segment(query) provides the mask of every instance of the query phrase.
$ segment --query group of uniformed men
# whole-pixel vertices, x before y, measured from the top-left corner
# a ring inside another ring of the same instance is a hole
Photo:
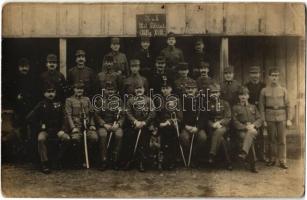
[[[42,74],[39,80],[33,80],[30,71],[29,60],[21,59],[18,66],[19,73],[16,80],[15,89],[15,112],[16,116],[15,132],[22,136],[29,121],[35,122],[37,133],[35,133],[42,172],[50,174],[50,166],[48,141],[55,140],[60,144],[60,149],[57,155],[60,160],[66,150],[70,149],[70,156],[76,165],[81,166],[84,162],[84,139],[87,139],[87,146],[90,160],[94,160],[93,156],[95,151],[99,151],[99,169],[104,170],[111,168],[117,170],[122,168],[129,169],[136,163],[140,171],[145,171],[151,148],[154,143],[151,138],[158,138],[160,147],[157,159],[159,169],[173,170],[178,162],[182,160],[185,166],[199,166],[199,160],[207,155],[207,161],[211,166],[216,162],[218,153],[222,152],[228,170],[232,170],[231,162],[234,158],[231,153],[234,145],[238,149],[235,157],[245,162],[250,161],[250,171],[257,172],[255,160],[266,160],[268,166],[274,166],[278,160],[280,167],[286,169],[286,145],[285,126],[291,126],[290,108],[286,90],[278,84],[279,72],[277,68],[270,68],[269,73],[270,84],[266,85],[260,80],[261,71],[259,66],[250,66],[250,81],[244,86],[234,79],[233,67],[229,66],[224,69],[224,81],[220,83],[209,77],[210,66],[206,59],[203,40],[199,38],[195,40],[195,53],[190,64],[185,62],[182,51],[175,46],[176,38],[172,32],[167,35],[167,47],[162,50],[159,56],[153,59],[149,47],[151,38],[141,37],[141,48],[129,62],[124,53],[120,52],[120,38],[111,38],[111,52],[104,56],[101,72],[97,75],[92,68],[86,66],[86,54],[84,50],[77,50],[75,54],[76,58],[76,66],[70,69],[66,78],[57,70],[58,62],[56,55],[48,54],[46,63],[47,71]],[[42,95],[39,102],[36,106],[33,94],[34,85],[41,86],[39,90]],[[263,128],[267,128],[269,148],[265,150],[263,132]],[[99,102],[100,108],[96,109],[97,102],[93,100],[94,95],[104,92]],[[161,98],[151,98],[150,89],[156,94],[160,94]],[[126,94],[130,95],[127,101],[123,100]],[[199,105],[206,105],[206,109],[201,109]],[[86,138],[82,137],[85,132]]]

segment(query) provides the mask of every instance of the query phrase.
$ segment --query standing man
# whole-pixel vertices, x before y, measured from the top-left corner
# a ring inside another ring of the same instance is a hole
[[[221,146],[223,148],[226,159],[227,170],[232,170],[231,161],[229,155],[229,151],[227,147],[225,134],[229,130],[229,126],[231,119],[231,109],[227,101],[221,98],[221,89],[219,84],[214,83],[209,86],[210,95],[207,109],[209,117],[208,125],[210,141],[211,141],[209,156],[209,164],[214,164],[217,153]]]
[[[74,94],[70,97],[66,99],[65,106],[65,114],[67,122],[66,121],[67,127],[67,132],[68,132],[72,142],[74,155],[72,155],[76,160],[76,167],[80,167],[82,163],[84,156],[82,156],[84,151],[82,151],[83,132],[86,131],[87,138],[88,143],[88,148],[93,151],[93,146],[98,142],[98,136],[96,132],[96,129],[93,117],[93,110],[90,99],[84,96],[84,86],[83,82],[79,82],[74,84],[73,88]],[[84,126],[86,122],[86,127]]]
[[[208,62],[208,59],[207,54],[205,54],[204,48],[205,46],[203,41],[202,38],[197,38],[195,41],[194,52],[191,57],[189,64],[190,64],[190,75],[193,79],[197,79],[200,75],[200,67],[202,67],[201,64],[203,62]]]
[[[252,148],[255,139],[258,133],[258,131],[262,124],[262,120],[261,119],[260,114],[256,106],[248,103],[249,95],[249,90],[245,87],[241,87],[238,93],[239,97],[239,103],[233,107],[233,120],[234,126],[236,130],[237,135],[240,140],[243,140],[243,144],[239,156],[241,159],[245,160],[248,155],[250,155],[250,163],[252,172],[257,173],[256,165],[255,164],[256,160],[255,153]]]
[[[123,103],[120,98],[116,95],[117,91],[116,86],[111,82],[106,82],[106,90],[102,100],[102,109],[96,112],[96,120],[99,127],[98,131],[99,139],[99,146],[101,159],[101,163],[100,168],[102,171],[106,170],[109,166],[110,163],[115,171],[119,169],[119,155],[122,145],[123,131],[122,127],[123,127],[125,113],[123,109]],[[111,153],[111,157],[108,156],[109,151]]]
[[[134,85],[135,91],[135,96],[128,99],[127,106],[127,118],[130,123],[130,128],[127,133],[130,134],[130,138],[132,141],[133,151],[136,147],[136,155],[135,155],[139,165],[139,171],[144,172],[146,168],[145,165],[148,155],[149,144],[150,138],[150,132],[149,128],[151,125],[155,116],[154,105],[153,101],[149,97],[144,94],[145,90],[143,81],[139,81]],[[128,165],[130,164],[128,161]]]
[[[188,76],[189,71],[187,62],[182,62],[178,64],[178,73],[179,75],[177,80],[176,78],[174,85],[175,83],[175,93],[179,95],[181,95],[185,93],[185,87],[188,82],[196,82]]]
[[[196,78],[198,79],[196,80],[198,89],[204,94],[206,94],[208,89],[210,85],[216,82],[215,80],[210,77],[209,78],[208,72],[209,74],[209,63],[208,63],[201,61],[200,63],[199,74],[200,72],[200,77]]]
[[[259,99],[261,90],[265,87],[265,83],[260,80],[261,75],[261,71],[259,66],[251,66],[249,72],[250,79],[246,84],[247,89],[248,87],[249,93],[249,103],[253,104],[254,105],[259,109]],[[257,156],[257,157],[260,161],[264,161],[266,160],[265,155],[265,143],[263,133],[263,127],[260,127],[255,143],[255,148]]]
[[[239,82],[235,80],[234,79],[234,70],[233,66],[229,66],[224,69],[224,80],[222,84],[221,85],[221,95],[223,99],[227,101],[230,105],[231,107],[237,103],[238,101],[238,95],[237,93],[239,89],[241,86]]]
[[[120,88],[120,79],[116,72],[115,72],[112,70],[114,66],[113,59],[114,58],[110,56],[106,56],[103,62],[104,62],[102,68],[102,69],[105,68],[105,71],[101,71],[98,75],[99,87],[100,92],[101,90],[106,88],[106,84],[107,82],[111,82],[117,89]]]
[[[110,49],[111,47],[111,52],[110,52],[104,56],[103,63],[108,55],[109,56],[113,57],[114,66],[113,69],[119,76],[121,75],[125,77],[127,77],[130,73],[129,71],[127,58],[125,54],[119,51],[120,49],[120,39],[117,37],[113,37],[112,39],[111,37],[111,42]],[[101,70],[104,71],[105,69]]]
[[[136,52],[136,56],[135,57],[139,59],[141,68],[140,70],[140,74],[145,77],[148,78],[151,76],[151,72],[153,71],[154,64],[154,60],[152,54],[149,49],[150,45],[150,38],[145,36],[143,37],[141,37],[141,48]]]
[[[57,56],[54,54],[48,54],[47,57],[47,64],[46,62],[47,71],[43,72],[40,77],[41,79],[42,86],[48,83],[52,83],[55,85],[56,89],[56,94],[57,92],[56,98],[62,102],[65,100],[68,90],[67,84],[65,78],[63,74],[57,70],[58,65],[57,60]],[[44,92],[43,90],[42,93]]]
[[[77,66],[74,67],[69,70],[67,78],[68,82],[71,87],[73,87],[73,85],[82,81],[84,85],[84,93],[83,95],[91,97],[92,96],[97,92],[97,87],[96,89],[97,83],[97,78],[95,73],[93,69],[85,65],[86,59],[86,55],[84,50],[77,50],[75,54]]]
[[[178,63],[184,61],[183,51],[175,46],[176,42],[175,34],[171,32],[167,35],[167,47],[163,49],[160,53],[160,55],[164,56],[166,59],[167,68],[171,70],[173,71],[171,72],[176,72],[176,68]]]
[[[285,126],[290,127],[292,124],[291,120],[292,118],[288,96],[286,88],[282,87],[279,83],[279,70],[276,68],[271,68],[269,71],[269,85],[262,89],[260,95],[259,103],[261,115],[264,122],[264,126],[267,126],[268,130],[269,140],[269,159],[268,166],[274,166],[276,162],[276,156],[279,160],[279,166],[284,169],[289,168],[286,164],[286,137]]]

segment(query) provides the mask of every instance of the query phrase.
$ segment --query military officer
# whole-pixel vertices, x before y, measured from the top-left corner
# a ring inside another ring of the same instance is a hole
[[[136,159],[139,165],[139,171],[144,172],[146,168],[145,163],[147,159],[148,155],[149,142],[150,138],[150,132],[149,128],[153,122],[155,116],[154,105],[153,101],[147,96],[144,94],[145,90],[143,81],[138,81],[134,86],[135,96],[129,98],[127,104],[127,118],[130,123],[130,127],[127,134],[131,134],[131,137],[134,138],[132,146],[134,147],[133,150],[136,148]],[[129,167],[129,163],[128,165],[127,167]]]
[[[85,129],[86,132],[89,150],[93,150],[94,145],[98,140],[98,136],[96,130],[95,123],[93,117],[93,108],[91,102],[89,98],[84,96],[84,84],[81,80],[81,82],[75,83],[73,87],[74,93],[71,97],[67,98],[65,104],[65,116],[67,121],[66,124],[67,125],[66,129],[70,136],[74,151],[76,155],[71,155],[77,160],[75,166],[80,167],[82,163],[82,153],[81,148],[82,134]]]
[[[209,74],[209,63],[208,63],[201,61],[200,63],[199,74],[200,72],[200,77],[197,78],[196,83],[197,81],[197,86],[200,91],[202,91],[203,94],[206,94],[208,89],[210,85],[216,82],[215,80],[210,77],[209,78],[208,72]]]
[[[107,56],[109,56],[113,57],[114,67],[113,65],[113,70],[119,75],[127,76],[130,74],[128,65],[128,61],[126,55],[118,50],[120,50],[120,39],[117,37],[113,37],[115,38],[111,38],[111,44],[110,46],[111,50],[112,51],[105,55],[103,60],[105,60]],[[105,70],[104,68],[103,71]]]
[[[222,147],[226,158],[227,169],[232,171],[232,166],[231,161],[229,155],[229,151],[226,142],[226,133],[229,129],[229,124],[231,120],[231,109],[227,101],[226,101],[220,97],[221,91],[220,84],[214,83],[209,86],[209,91],[210,97],[209,97],[207,110],[208,114],[208,125],[210,141],[211,145],[210,144],[209,159],[209,164],[214,164],[215,160],[218,150]]]
[[[195,166],[199,165],[197,157],[198,158],[203,155],[204,149],[206,145],[207,138],[207,134],[205,130],[205,125],[207,121],[207,115],[205,110],[200,110],[200,100],[197,95],[197,89],[196,82],[192,79],[185,82],[185,94],[188,96],[183,98],[182,103],[183,106],[182,111],[183,115],[182,124],[182,130],[180,136],[180,140],[182,144],[184,151],[189,153],[187,158],[191,157],[191,163]],[[191,145],[193,145],[192,149],[192,153],[190,157],[190,151]],[[195,138],[193,142],[193,134]]]
[[[49,82],[52,82],[56,87],[56,91],[57,93],[56,98],[60,100],[62,102],[64,102],[66,95],[68,91],[67,83],[63,74],[57,70],[58,65],[57,60],[57,56],[54,54],[48,54],[47,57],[47,64],[46,62],[47,71],[43,72],[41,75],[41,80],[42,86]]]
[[[134,58],[130,60],[130,67],[131,75],[127,78],[124,80],[122,90],[123,88],[123,94],[134,94],[134,85],[138,82],[140,81],[144,83],[143,84],[146,92],[147,90],[148,92],[148,82],[146,78],[140,75],[140,61],[138,58]]]
[[[239,103],[233,106],[233,123],[239,138],[244,141],[240,152],[239,157],[245,160],[248,154],[251,155],[251,171],[255,173],[258,172],[255,165],[256,158],[254,157],[256,156],[251,148],[258,133],[258,131],[262,124],[262,122],[258,108],[254,105],[248,103],[249,95],[249,90],[245,87],[241,87],[238,92]]]
[[[239,82],[235,80],[234,79],[234,71],[233,66],[229,66],[224,69],[224,80],[222,84],[221,85],[221,95],[224,100],[225,100],[232,106],[238,102],[237,97],[238,97],[237,93],[239,89],[241,86]]]
[[[163,49],[160,53],[160,55],[164,56],[166,59],[167,68],[173,71],[174,72],[176,72],[176,68],[178,63],[184,61],[183,51],[175,46],[176,42],[175,34],[171,32],[167,35],[167,47]]]
[[[102,109],[96,110],[96,119],[98,127],[99,142],[99,146],[101,159],[101,163],[100,168],[102,171],[106,170],[112,161],[112,166],[114,170],[119,170],[119,154],[121,149],[122,143],[123,133],[123,129],[122,129],[125,117],[125,112],[123,108],[123,103],[119,97],[115,95],[117,90],[112,82],[106,82],[106,90],[102,100]],[[109,149],[111,152],[111,158],[108,158],[108,153]]]
[[[290,127],[292,124],[291,119],[292,119],[290,106],[287,92],[286,88],[282,87],[279,83],[279,70],[276,68],[271,68],[269,71],[269,79],[270,83],[266,87],[261,90],[259,101],[260,110],[262,118],[264,122],[264,126],[267,126],[269,138],[269,159],[268,166],[274,166],[276,162],[276,158],[278,155],[279,162],[279,166],[284,169],[289,168],[286,164],[286,137],[285,126]]]
[[[165,58],[162,56],[158,56],[155,61],[155,69],[157,69],[153,72],[151,74],[148,78],[149,83],[149,87],[152,89],[155,94],[160,94],[161,92],[161,87],[165,80],[166,82],[166,80],[173,86],[171,87],[175,87],[172,85],[174,84],[171,76],[172,76],[166,69],[166,65]]]
[[[179,124],[182,119],[182,113],[180,105],[179,99],[172,95],[172,85],[168,80],[164,80],[161,87],[161,92],[163,96],[160,106],[160,102],[154,102],[158,108],[157,113],[156,121],[158,129],[158,133],[161,139],[161,147],[163,154],[162,164],[164,169],[171,170],[175,168],[177,151],[179,149],[178,146],[177,130],[179,131]]]
[[[148,78],[151,76],[151,72],[153,71],[154,64],[154,60],[151,52],[149,48],[150,48],[150,38],[145,36],[140,38],[141,42],[141,47],[136,53],[135,57],[139,59],[141,68],[140,70],[140,74],[145,77]]]
[[[186,62],[182,62],[178,64],[178,72],[179,76],[175,81],[174,83],[175,87],[175,93],[179,95],[181,95],[185,93],[185,86],[187,82],[193,82],[194,80],[189,77],[188,76],[189,71],[188,68],[188,64]]]
[[[249,92],[249,103],[256,105],[259,110],[259,99],[261,90],[265,87],[265,83],[260,80],[261,75],[261,71],[259,66],[251,66],[249,70],[249,74],[250,80],[244,85],[248,88]],[[257,139],[256,137],[255,145],[257,157],[260,161],[264,161],[266,160],[265,155],[265,148],[263,132],[262,126],[258,132]]]
[[[191,57],[190,58],[189,64],[190,68],[190,75],[193,79],[197,79],[200,75],[200,68],[202,64],[202,62],[208,62],[209,60],[207,55],[204,50],[204,48],[205,46],[203,41],[202,38],[197,38],[195,41],[194,51]]]
[[[108,82],[112,82],[112,83],[117,89],[119,88],[121,83],[120,82],[118,74],[112,70],[114,64],[113,61],[113,57],[109,56],[106,56],[103,62],[103,67],[101,67],[106,69],[105,71],[101,71],[98,75],[98,79],[100,84],[99,89],[105,89],[106,87],[106,83]]]
[[[96,93],[97,91],[96,84],[97,86],[97,77],[93,69],[85,65],[86,59],[86,55],[84,50],[77,50],[75,54],[77,66],[74,67],[69,70],[68,73],[67,79],[68,83],[71,87],[76,83],[80,82],[81,80],[84,84],[84,95],[90,97]]]
[[[44,95],[44,99],[38,103],[28,116],[28,118],[35,120],[38,125],[39,132],[37,137],[38,151],[41,163],[41,168],[42,172],[47,174],[50,173],[50,161],[48,157],[48,148],[47,141],[50,139],[54,139],[59,138],[62,143],[61,150],[57,152],[56,158],[55,162],[61,162],[63,154],[63,150],[67,148],[69,137],[63,130],[64,119],[63,104],[59,101],[56,100],[56,87],[51,81],[50,83],[46,82],[43,90]],[[61,164],[59,163],[53,163],[56,164]]]

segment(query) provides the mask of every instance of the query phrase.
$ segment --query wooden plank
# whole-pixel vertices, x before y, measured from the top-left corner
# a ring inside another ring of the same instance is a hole
[[[105,30],[105,34],[109,36],[118,36],[123,35],[123,21],[124,23],[123,16],[123,5],[118,3],[119,4],[106,4],[104,5],[105,13],[105,24],[104,22]]]
[[[149,14],[164,14],[166,13],[166,9],[165,4],[151,3],[147,3],[149,4],[143,4],[144,8],[144,13]]]
[[[186,7],[186,33],[191,34],[202,34],[206,33],[205,24],[206,23],[205,18],[205,8],[204,4],[187,4]]]
[[[291,35],[295,35],[304,36],[305,32],[305,5],[302,3],[286,3],[285,8],[285,33]]]
[[[222,82],[224,78],[224,68],[228,66],[229,62],[229,45],[228,38],[222,38],[220,52],[220,71],[219,69],[220,74],[219,81]]]
[[[98,35],[102,34],[101,31],[105,30],[101,28],[102,25],[101,20],[103,20],[101,16],[101,10],[102,12],[101,5],[102,4],[83,4],[82,6],[81,4],[80,15],[81,25],[80,29],[81,35]]]
[[[61,4],[59,8],[59,23],[58,27],[59,35],[62,36],[75,36],[79,34],[79,24],[80,26],[79,19],[79,5],[77,4]]]
[[[166,16],[167,32],[171,32],[179,34],[184,34],[186,31],[186,21],[185,4],[181,4],[177,3],[179,4],[166,4]]]
[[[224,6],[224,17],[226,28],[226,30],[223,30],[229,35],[241,35],[245,34],[245,18],[246,20],[245,13],[245,4],[241,3],[225,3]]]
[[[7,3],[3,8],[2,28],[4,37],[7,36],[22,35],[22,6],[21,4],[11,3]]]
[[[59,55],[60,72],[66,77],[67,73],[67,59],[66,61],[67,57],[67,40],[65,39],[60,39],[59,42],[59,53],[60,57]]]
[[[280,38],[274,38],[277,44],[276,47],[276,66],[279,68],[280,72],[280,84],[285,87],[286,87],[287,83],[286,74],[286,41],[284,37]]]
[[[246,32],[247,35],[255,35],[264,34],[265,32],[266,25],[265,22],[265,16],[264,7],[263,3],[246,3],[245,6],[245,10],[246,18],[245,22]]]
[[[34,24],[34,30],[33,34],[42,36],[42,35],[51,36],[56,35],[57,31],[57,20],[56,22],[57,16],[57,8],[56,4],[34,4],[33,7],[35,9]]]
[[[36,16],[35,12],[36,10],[34,4],[23,4],[22,7],[22,25],[23,35],[26,35],[33,36],[35,32],[35,20]]]
[[[285,16],[284,14],[285,10],[285,4],[283,3],[273,3],[269,4],[265,4],[266,19],[266,35],[280,35],[284,34],[284,30]]]
[[[124,7],[123,8],[124,14],[123,12],[124,18],[124,24],[123,22],[124,28],[124,34],[127,35],[131,35],[136,36],[136,15],[139,14],[144,14],[144,5],[140,4],[126,4],[122,6]]]
[[[305,68],[306,62],[305,58],[306,54],[305,50],[306,46],[306,42],[305,38],[301,37],[303,38],[299,38],[298,60],[298,92],[298,108],[299,112],[298,116],[299,120],[299,126],[300,134],[302,134],[302,137],[305,133],[305,101],[306,103],[305,94],[305,83],[306,79],[305,75],[306,73]]]
[[[223,32],[223,4],[215,3],[212,3],[208,4],[203,5],[205,6],[204,11],[205,9],[205,18],[206,30],[205,32],[209,34],[219,34]]]

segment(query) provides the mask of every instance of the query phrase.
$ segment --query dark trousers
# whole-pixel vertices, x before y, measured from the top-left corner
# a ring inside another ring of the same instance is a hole
[[[131,151],[131,155],[127,155],[131,158],[127,160],[129,161],[134,160],[134,159],[140,162],[144,162],[147,161],[149,150],[150,136],[150,132],[147,127],[143,127],[141,130],[140,136],[138,142],[135,154],[133,154],[136,143],[137,137],[140,129],[135,129],[131,127],[131,128],[128,129],[127,134],[129,134],[128,139],[129,137],[129,142],[128,147],[127,149]]]
[[[159,128],[159,132],[161,139],[161,146],[163,154],[163,164],[166,165],[170,165],[175,163],[176,161],[177,151],[179,147],[178,146],[178,140],[176,131],[175,127],[170,126],[166,126],[168,127]]]

